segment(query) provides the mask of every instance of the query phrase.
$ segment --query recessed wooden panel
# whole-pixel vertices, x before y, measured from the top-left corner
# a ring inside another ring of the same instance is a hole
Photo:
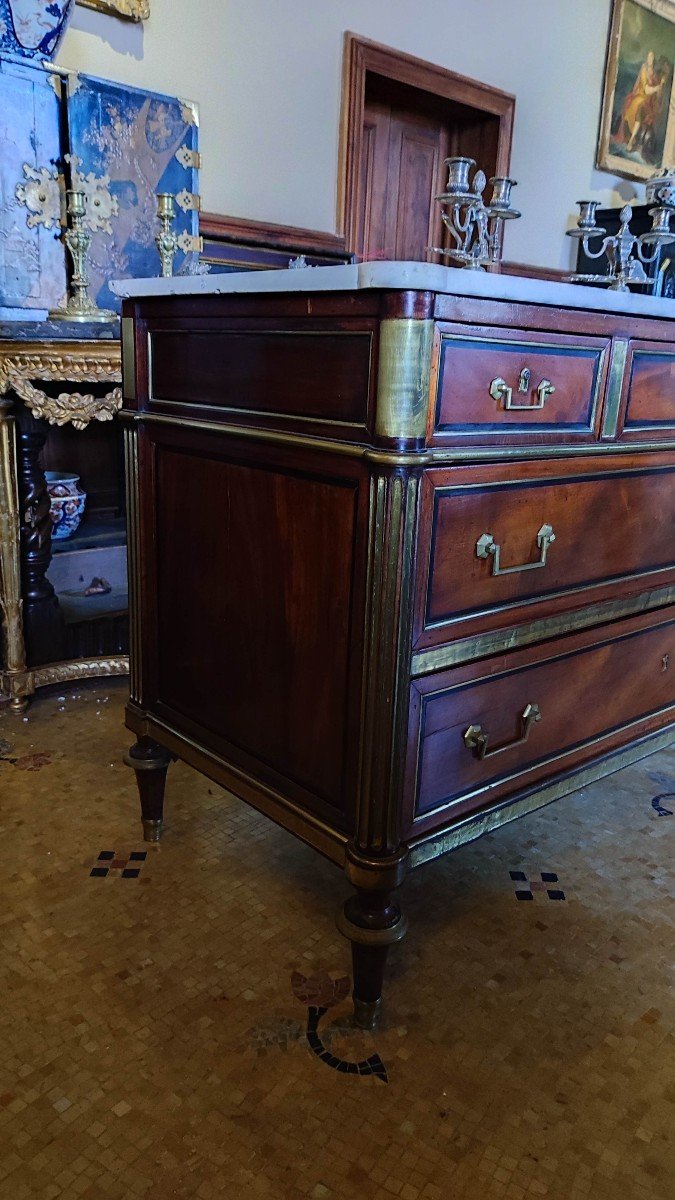
[[[361,147],[358,257],[364,259],[376,258],[427,261],[430,246],[443,240],[440,210],[434,199],[443,186],[443,159],[448,153],[448,134],[432,100],[420,93],[421,112],[407,95],[381,87],[366,97]]]
[[[394,259],[427,261],[430,248],[433,244],[438,218],[434,206],[442,165],[442,153],[445,148],[442,135],[438,130],[415,126],[410,122],[392,120],[391,153],[399,163],[398,194],[395,212],[396,222],[394,231]]]
[[[572,473],[568,465],[551,463],[549,473],[520,467],[431,471],[426,479],[421,532],[420,562],[429,564],[426,585],[422,584],[420,621],[425,628],[442,625],[472,613],[483,614],[488,625],[495,610],[617,579],[672,567],[675,562],[675,472],[673,466],[585,473],[579,464]],[[500,548],[499,565],[504,574],[494,575],[495,557],[479,557],[478,541],[488,534]],[[540,561],[541,548],[536,537],[544,525],[551,526],[556,538],[547,551],[545,566],[530,566]]]
[[[449,805],[454,816],[480,808],[503,792],[524,786],[528,770],[548,762],[549,768],[538,773],[542,779],[565,769],[565,756],[586,744],[590,755],[602,752],[596,739],[649,715],[671,708],[675,702],[675,677],[673,669],[675,646],[675,622],[621,636],[606,630],[593,635],[596,644],[566,653],[564,638],[547,651],[529,651],[529,664],[510,671],[508,657],[417,681],[413,688],[419,742],[418,783],[415,810],[418,817]],[[464,733],[475,724],[489,735],[488,750],[502,750],[479,761],[464,743]],[[529,704],[538,704],[542,719],[533,725],[527,741],[521,742],[521,715]],[[410,750],[417,756],[417,737],[412,737]]]
[[[463,332],[456,330],[441,333],[439,354],[435,425],[433,441],[439,443],[489,433],[509,435],[534,433],[539,438],[544,431],[593,435],[597,426],[599,402],[604,381],[609,340],[568,337],[533,333],[514,337],[506,331]],[[503,393],[496,399],[490,392],[494,380],[502,380],[512,391],[510,399]],[[556,389],[546,396],[542,408],[538,387],[546,380]]]
[[[150,401],[213,406],[237,412],[271,414],[365,427],[367,419],[372,334],[368,331],[320,330],[293,331],[255,330],[187,330],[158,329],[150,331]]]
[[[230,759],[255,763],[259,775],[284,779],[338,810],[345,804],[352,597],[357,494],[355,481],[323,479],[288,470],[225,460],[214,436],[212,452],[157,446],[154,476],[156,606],[157,704],[198,727],[207,743],[210,736],[231,747]]]
[[[626,415],[624,427],[627,431],[641,428],[668,427],[672,433],[675,428],[675,346],[671,351],[652,349],[634,349],[631,358],[630,376]]]

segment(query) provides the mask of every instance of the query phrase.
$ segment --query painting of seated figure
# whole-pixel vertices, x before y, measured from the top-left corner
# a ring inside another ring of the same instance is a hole
[[[672,162],[675,149],[675,120],[672,116],[672,98],[675,62],[675,6],[668,0],[614,0],[608,52],[597,166],[628,178],[646,179],[661,167]]]

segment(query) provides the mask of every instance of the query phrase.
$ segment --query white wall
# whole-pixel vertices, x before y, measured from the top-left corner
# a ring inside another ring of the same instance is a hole
[[[514,260],[554,266],[569,266],[571,246],[563,230],[573,223],[574,201],[585,197],[613,205],[638,195],[638,186],[593,170],[611,0],[152,0],[152,16],[142,29],[78,6],[58,58],[60,65],[199,101],[201,111],[202,181],[203,204],[206,210],[335,232],[337,157],[343,32],[349,30],[509,91],[517,96],[512,172],[519,182],[515,196],[524,218],[507,226],[506,256]]]

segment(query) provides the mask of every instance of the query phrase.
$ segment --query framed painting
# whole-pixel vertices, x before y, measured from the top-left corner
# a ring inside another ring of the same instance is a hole
[[[673,88],[675,73],[675,4],[670,0],[613,0],[596,166],[602,169],[632,179],[646,179],[662,166],[673,164],[675,155],[675,108],[673,102]]]
[[[135,21],[142,21],[150,17],[150,0],[76,0],[81,5],[111,15]]]

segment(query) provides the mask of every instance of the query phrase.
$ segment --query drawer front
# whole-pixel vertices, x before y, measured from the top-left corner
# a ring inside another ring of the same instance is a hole
[[[675,439],[675,345],[659,345],[652,343],[635,341],[630,344],[627,364],[622,435],[627,440],[644,440]]]
[[[556,440],[562,433],[574,440],[589,440],[597,435],[600,405],[604,387],[610,343],[608,339],[491,329],[483,330],[440,325],[437,352],[437,389],[432,443],[462,442]]]
[[[241,424],[270,424],[279,427],[331,433],[347,440],[362,440],[367,434],[370,421],[373,331],[345,322],[346,328],[336,329],[306,322],[294,328],[273,328],[232,321],[229,328],[212,327],[204,320],[187,327],[153,326],[148,330],[148,405],[151,410],[173,414],[204,415]]]
[[[420,569],[415,627],[415,647],[443,643],[449,636],[449,626],[473,618],[473,628],[493,627],[498,613],[500,623],[544,615],[547,599],[592,591],[609,581],[624,581],[633,592],[668,580],[654,574],[673,571],[675,564],[675,463],[661,455],[628,459],[626,467],[615,459],[610,470],[602,470],[599,460],[564,460],[544,465],[532,463],[503,466],[429,470],[424,479],[420,531]],[[584,594],[574,601],[581,604],[596,597]]]
[[[467,813],[590,758],[672,720],[675,703],[675,621],[672,608],[657,627],[645,628],[645,616],[620,624],[622,635],[615,625],[541,647],[423,678],[412,685],[408,794],[413,821],[447,820]]]

